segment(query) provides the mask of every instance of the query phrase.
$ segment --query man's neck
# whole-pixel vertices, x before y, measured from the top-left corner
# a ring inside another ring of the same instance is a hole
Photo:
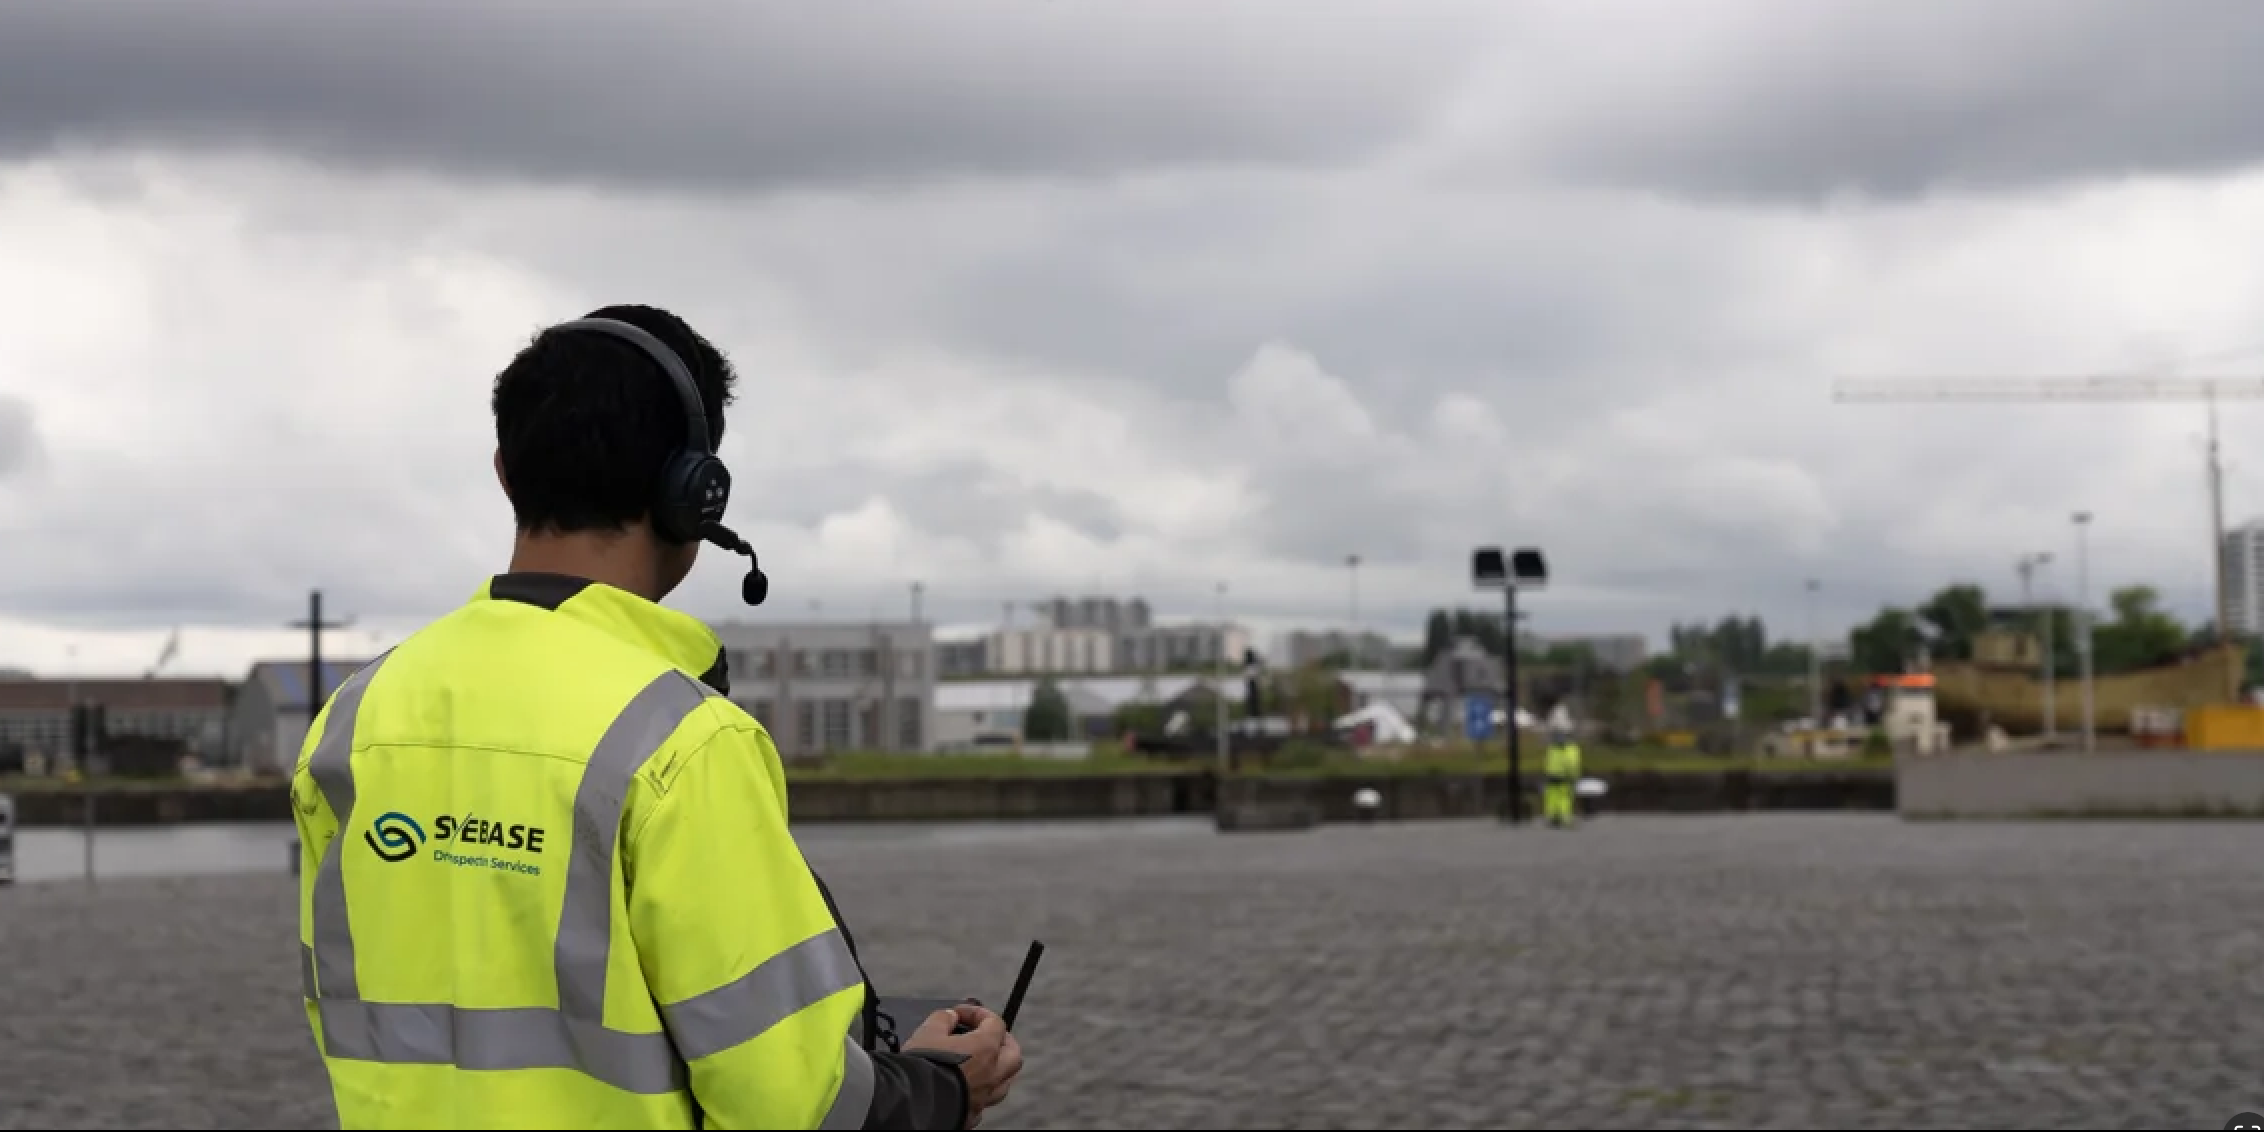
[[[644,540],[620,533],[531,534],[522,530],[515,539],[509,570],[514,573],[549,573],[579,578],[612,587],[658,603],[662,595],[658,567]]]

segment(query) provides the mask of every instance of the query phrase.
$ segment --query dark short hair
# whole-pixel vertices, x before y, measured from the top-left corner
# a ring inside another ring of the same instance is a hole
[[[522,531],[556,533],[619,530],[650,514],[667,458],[688,437],[681,399],[665,372],[631,343],[597,333],[538,334],[495,379],[492,402],[503,475],[518,526]],[[723,436],[724,408],[732,402],[736,376],[724,354],[676,315],[650,306],[623,305],[600,308],[585,317],[614,319],[650,332],[679,355],[694,376],[717,444]]]

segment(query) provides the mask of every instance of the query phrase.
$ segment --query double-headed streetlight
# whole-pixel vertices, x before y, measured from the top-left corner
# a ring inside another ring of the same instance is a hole
[[[1473,552],[1473,584],[1480,589],[1501,588],[1505,599],[1504,656],[1505,681],[1504,712],[1509,763],[1507,820],[1514,825],[1523,821],[1518,710],[1517,648],[1519,614],[1517,608],[1517,594],[1520,589],[1541,589],[1547,584],[1547,569],[1541,552],[1531,548],[1518,549],[1506,556],[1499,547],[1484,547]]]

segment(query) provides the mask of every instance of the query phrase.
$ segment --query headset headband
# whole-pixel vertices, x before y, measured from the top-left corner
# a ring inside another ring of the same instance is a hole
[[[609,335],[637,346],[665,372],[679,393],[686,419],[687,446],[705,455],[714,455],[715,447],[707,422],[703,401],[696,383],[680,357],[656,336],[635,325],[613,319],[585,318],[558,324],[552,331],[590,330]]]

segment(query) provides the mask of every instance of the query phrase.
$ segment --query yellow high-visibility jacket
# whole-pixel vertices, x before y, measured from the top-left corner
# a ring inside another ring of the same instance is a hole
[[[1544,757],[1544,776],[1550,780],[1571,783],[1581,776],[1581,752],[1576,742],[1566,741],[1549,746]]]
[[[873,1040],[872,997],[845,930],[788,832],[784,770],[766,730],[723,695],[728,683],[717,638],[696,620],[615,588],[549,574],[493,577],[469,603],[407,639],[341,684],[311,728],[291,782],[301,849],[302,994],[345,1129],[603,1128],[676,1129],[961,1128],[967,1087],[951,1054],[896,1053]]]

